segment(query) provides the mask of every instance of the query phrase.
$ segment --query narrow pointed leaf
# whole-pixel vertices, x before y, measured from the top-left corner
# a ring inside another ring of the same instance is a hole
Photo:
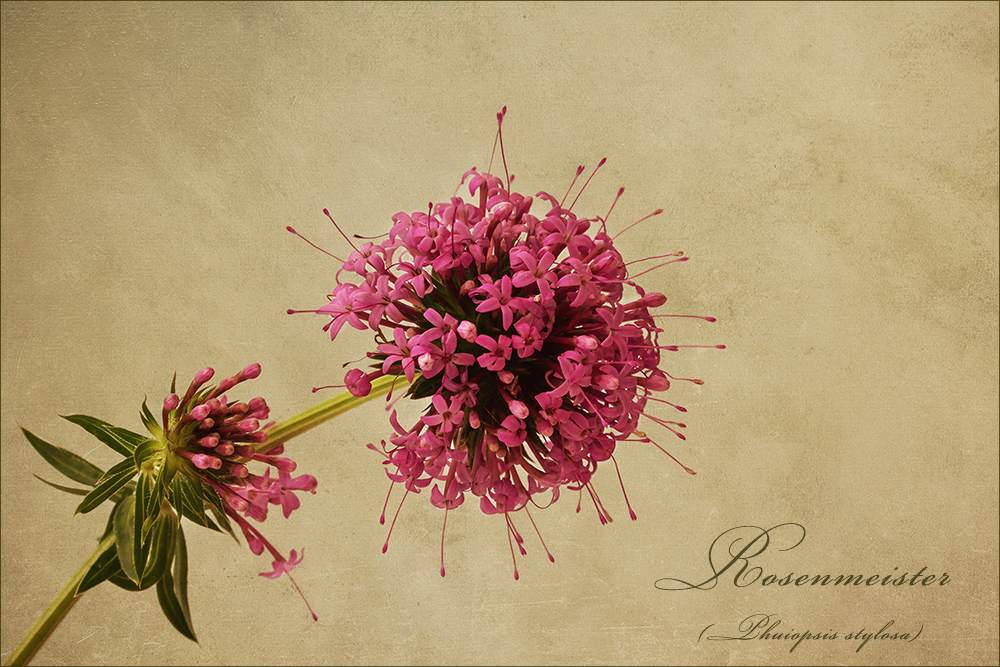
[[[193,641],[198,642],[193,627],[187,596],[187,558],[186,545],[182,528],[178,525],[176,532],[172,567],[164,571],[157,584],[157,597],[164,614],[170,623],[183,635]]]
[[[160,580],[166,570],[170,565],[173,558],[179,521],[177,516],[168,504],[164,504],[152,529],[149,544],[149,555],[145,566],[140,585],[144,587]]]
[[[229,520],[224,511],[221,499],[218,494],[214,489],[202,487],[202,496],[205,502],[218,523],[222,528],[238,541],[235,533],[232,528]]]
[[[140,576],[137,567],[134,544],[136,538],[135,531],[135,516],[136,498],[134,494],[126,498],[119,506],[114,518],[115,539],[118,557],[124,575],[133,582],[139,582]]]
[[[63,475],[77,482],[93,486],[103,476],[103,471],[99,468],[80,456],[60,447],[52,445],[39,438],[22,427],[22,432],[36,451],[51,465]]]
[[[90,493],[86,496],[77,509],[76,513],[88,513],[112,496],[129,482],[135,474],[134,462],[128,458],[108,470]]]
[[[166,490],[172,481],[176,470],[172,466],[166,465],[160,469],[156,477],[146,508],[147,515],[153,514],[156,507],[157,509],[164,499]]]
[[[129,497],[131,494],[128,496],[124,496],[120,499],[116,501],[109,515],[104,532],[102,535],[101,540],[102,540],[114,532],[115,528],[114,520],[115,516],[119,510],[125,497]],[[124,491],[129,487],[125,487],[120,491]]]
[[[147,439],[137,446],[133,451],[131,455],[135,463],[137,469],[141,469],[144,463],[158,454],[162,449],[163,445],[158,441],[154,439]]]
[[[158,437],[162,436],[163,430],[154,417],[148,407],[145,398],[141,410],[141,418],[145,427],[155,436]]]
[[[205,504],[203,500],[195,497],[186,478],[178,476],[174,480],[171,491],[174,505],[180,515],[199,525],[218,531],[221,530],[205,515]]]
[[[234,531],[228,517],[222,512],[216,509],[215,506],[209,505],[210,509],[217,522],[220,527],[238,542],[239,540]]]
[[[117,550],[115,544],[111,544],[108,549],[104,551],[95,563],[85,575],[78,586],[76,593],[77,596],[107,580],[113,575],[122,571],[117,555]]]
[[[84,489],[64,486],[50,482],[39,476],[33,473],[33,476],[40,481],[58,490],[75,495],[86,496],[92,489]]]
[[[184,618],[179,604],[173,591],[173,581],[169,572],[166,572],[157,583],[156,587],[158,600],[164,615],[174,628],[186,637],[196,641],[192,631],[187,625]]]
[[[133,555],[136,571],[139,577],[132,580],[141,585],[140,577],[144,570],[149,549],[149,545],[145,538],[146,536],[143,530],[147,516],[146,510],[152,486],[151,473],[143,471],[139,477],[136,488],[135,503]]]
[[[137,592],[145,589],[138,585],[126,576],[125,576],[123,572],[117,572],[109,577],[108,581],[121,589],[132,592]]]
[[[149,438],[109,424],[96,418],[84,415],[62,416],[69,421],[80,426],[96,437],[102,442],[124,456],[130,456],[137,446]]]

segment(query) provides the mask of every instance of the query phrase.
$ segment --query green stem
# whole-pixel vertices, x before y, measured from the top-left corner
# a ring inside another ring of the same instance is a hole
[[[265,453],[295,437],[317,426],[366,402],[385,395],[391,390],[402,390],[409,384],[407,380],[398,376],[383,376],[373,381],[370,393],[359,398],[347,392],[343,392],[285,420],[276,424],[267,430],[269,440],[258,448],[258,452]]]
[[[3,665],[26,665],[33,657],[37,651],[72,608],[80,596],[76,596],[76,590],[83,578],[100,556],[115,543],[115,537],[113,533],[101,540],[98,547],[71,579],[57,596]]]

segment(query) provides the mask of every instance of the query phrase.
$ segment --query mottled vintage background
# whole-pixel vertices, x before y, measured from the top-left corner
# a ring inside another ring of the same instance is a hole
[[[603,469],[594,482],[617,522],[601,527],[591,506],[576,514],[573,494],[536,517],[557,561],[550,565],[532,535],[515,583],[502,519],[480,515],[473,502],[448,518],[446,579],[437,575],[441,514],[421,496],[407,500],[387,554],[379,515],[387,485],[377,457],[363,446],[390,430],[378,402],[300,438],[292,451],[322,485],[290,521],[268,520],[266,533],[283,549],[306,547],[306,560],[294,573],[321,618],[313,624],[289,582],[258,578],[269,562],[217,534],[190,529],[192,608],[201,646],[183,640],[162,619],[153,591],[133,595],[105,585],[86,595],[36,658],[51,664],[282,664],[371,663],[997,664],[998,656],[998,300],[998,7],[997,3],[835,4],[143,4],[11,3],[2,8],[2,652],[5,658],[91,548],[106,513],[73,517],[76,499],[44,487],[31,473],[57,478],[19,435],[19,424],[108,466],[117,458],[56,415],[85,412],[137,430],[142,396],[160,401],[175,370],[185,379],[207,363],[226,373],[258,360],[265,373],[254,385],[281,418],[312,404],[311,387],[340,380],[342,363],[361,357],[371,335],[349,330],[333,345],[316,316],[286,316],[285,309],[320,306],[333,283],[335,263],[285,232],[288,223],[335,252],[345,243],[320,213],[327,206],[349,231],[369,235],[385,231],[390,215],[451,196],[463,171],[488,162],[498,108],[507,104],[506,157],[523,191],[564,191],[577,164],[609,160],[577,205],[580,212],[603,215],[619,185],[627,189],[611,220],[617,229],[660,206],[666,213],[619,239],[630,258],[683,250],[694,259],[647,276],[648,287],[668,294],[673,312],[716,315],[720,322],[670,321],[673,343],[726,343],[728,350],[689,350],[666,357],[674,374],[705,378],[705,386],[676,385],[669,397],[690,408],[685,444],[648,428],[699,474],[691,478],[651,446],[622,446],[618,458],[639,521],[629,522],[613,470]],[[796,550],[760,557],[768,573],[948,572],[947,587],[842,590],[718,586],[712,591],[664,592],[653,581],[705,574],[709,542],[731,526],[803,523],[808,537]],[[790,643],[697,641],[706,625],[723,632],[753,613],[773,613],[789,632],[924,628],[916,642],[810,642],[789,653]]]

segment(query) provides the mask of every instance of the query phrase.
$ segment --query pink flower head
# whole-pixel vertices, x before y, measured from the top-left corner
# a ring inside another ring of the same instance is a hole
[[[416,494],[432,482],[431,503],[446,510],[457,507],[467,492],[479,497],[483,512],[506,515],[512,549],[524,547],[509,515],[554,501],[564,487],[590,495],[602,522],[610,519],[589,481],[600,463],[611,458],[618,442],[653,440],[636,430],[641,415],[678,436],[683,425],[662,419],[650,409],[651,401],[684,410],[651,395],[670,386],[660,365],[661,351],[682,347],[658,344],[660,329],[649,310],[664,304],[664,296],[645,292],[633,279],[682,256],[646,269],[631,269],[614,245],[603,217],[578,217],[571,204],[542,191],[533,197],[511,191],[510,181],[472,169],[463,178],[471,197],[468,202],[456,196],[418,211],[396,214],[388,236],[352,254],[339,273],[355,274],[356,280],[335,285],[329,304],[318,310],[330,318],[325,328],[335,337],[344,324],[372,329],[380,343],[371,357],[374,371],[347,382],[353,393],[361,377],[406,376],[410,398],[428,400],[426,412],[408,429],[391,416],[394,434],[382,447],[390,479]],[[545,204],[539,212],[531,207],[537,200]]]
[[[260,422],[270,414],[264,398],[256,397],[247,402],[228,401],[223,393],[245,381],[258,377],[261,371],[259,364],[252,364],[233,376],[224,379],[216,386],[203,387],[215,372],[209,367],[197,373],[182,399],[172,392],[163,402],[162,426],[147,422],[151,433],[161,441],[171,466],[195,484],[190,487],[217,498],[205,501],[222,509],[223,516],[238,525],[253,553],[260,555],[266,550],[275,558],[273,571],[263,575],[274,579],[302,561],[293,549],[288,560],[247,520],[266,521],[269,505],[280,505],[286,519],[301,503],[296,493],[315,493],[317,482],[312,475],[291,476],[296,467],[295,462],[282,455],[284,446],[280,445],[265,452],[258,449],[267,442],[266,424]],[[356,386],[365,384],[364,372],[351,370],[348,381]],[[254,466],[263,467],[263,476],[252,472]],[[271,476],[271,468],[277,471],[277,478]]]

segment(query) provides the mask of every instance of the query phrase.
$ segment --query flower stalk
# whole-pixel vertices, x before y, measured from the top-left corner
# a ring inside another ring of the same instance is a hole
[[[395,376],[383,376],[371,382],[371,392],[364,396],[356,396],[347,391],[341,393],[270,427],[266,431],[268,435],[268,440],[257,448],[260,453],[265,453],[329,420],[376,398],[383,396],[396,389],[405,388],[409,383],[406,378]]]
[[[113,533],[105,537],[94,552],[71,578],[8,658],[4,665],[26,665],[73,607],[80,596],[76,595],[77,588],[87,573],[100,556],[114,543],[115,537]]]

